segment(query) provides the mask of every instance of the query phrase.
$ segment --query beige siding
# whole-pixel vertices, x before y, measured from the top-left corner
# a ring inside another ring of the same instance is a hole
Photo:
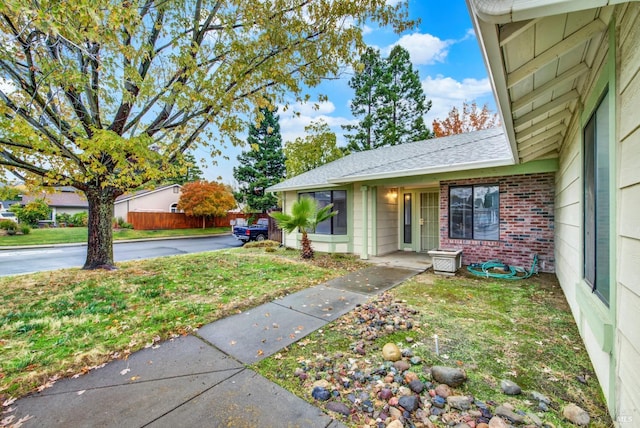
[[[398,250],[398,188],[391,189],[379,188],[377,192],[377,242],[376,255],[381,255],[393,252]]]
[[[150,192],[115,204],[114,209],[114,217],[126,219],[128,212],[170,212],[170,208],[172,204],[178,204],[180,193],[174,193],[175,187],[170,187],[168,188]]]
[[[617,149],[619,172],[617,183],[620,187],[618,194],[618,248],[616,344],[619,357],[617,368],[617,416],[622,417],[632,417],[634,424],[640,422],[640,326],[638,319],[640,312],[640,277],[638,270],[640,263],[640,223],[638,215],[640,211],[640,118],[640,50],[640,28],[637,24],[637,18],[640,14],[640,4],[630,2],[623,16],[619,17],[618,54],[617,63],[619,68],[616,73],[618,90],[617,110],[619,143]]]
[[[557,274],[576,319],[604,393],[610,400],[615,397],[615,415],[623,420],[629,417],[635,422],[640,420],[640,365],[640,328],[638,322],[640,311],[640,276],[637,271],[640,264],[640,223],[637,216],[640,208],[640,117],[637,113],[640,109],[640,56],[637,49],[640,44],[640,32],[638,25],[628,25],[639,15],[640,6],[637,2],[618,8],[616,27],[621,32],[617,34],[616,85],[616,143],[615,151],[617,170],[616,181],[618,188],[616,195],[616,254],[613,259],[617,284],[612,286],[615,335],[614,349],[612,353],[602,351],[602,346],[588,322],[585,312],[590,308],[579,306],[575,295],[583,291],[576,287],[586,287],[582,282],[582,184],[581,123],[574,121],[561,150],[560,167],[556,177],[556,248]],[[597,81],[600,70],[596,70],[587,78],[590,83]],[[592,95],[593,88],[588,88],[582,98],[583,103]],[[601,58],[608,45],[602,44],[596,57]],[[615,383],[615,392],[611,387]]]

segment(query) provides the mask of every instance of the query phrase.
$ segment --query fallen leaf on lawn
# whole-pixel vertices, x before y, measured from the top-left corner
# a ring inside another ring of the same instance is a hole
[[[14,403],[17,399],[12,397],[5,400],[2,405],[3,407],[7,407]]]
[[[126,368],[121,371],[120,370],[120,375],[124,376],[125,375],[130,372],[130,368],[126,367],[128,368]]]
[[[278,353],[274,355],[273,358],[277,360],[281,360],[283,357],[281,353]]]

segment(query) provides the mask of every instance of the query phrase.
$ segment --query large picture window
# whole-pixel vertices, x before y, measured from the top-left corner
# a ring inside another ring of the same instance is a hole
[[[309,197],[316,200],[319,208],[321,208],[332,203],[333,205],[332,211],[338,211],[338,214],[327,220],[318,224],[314,233],[318,234],[337,235],[347,235],[347,192],[344,190],[333,190],[331,191],[321,191],[301,193],[298,195],[301,197]]]
[[[605,95],[586,125],[583,131],[584,147],[584,164],[583,168],[584,188],[583,220],[584,224],[584,265],[583,269],[585,280],[604,303],[608,305],[610,289],[609,278],[609,235],[610,231],[609,198],[609,98]]]
[[[449,188],[449,237],[453,239],[499,240],[499,185],[474,185],[472,186],[457,186]]]

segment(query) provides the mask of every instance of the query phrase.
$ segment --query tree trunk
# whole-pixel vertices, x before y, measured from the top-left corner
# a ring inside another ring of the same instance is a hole
[[[311,246],[311,242],[308,238],[307,232],[303,230],[302,234],[301,243],[301,257],[304,259],[313,259],[314,257],[314,252]]]
[[[88,236],[87,257],[83,269],[114,269],[112,223],[113,219],[115,198],[121,193],[113,189],[97,187],[85,190],[85,194],[87,198],[89,207],[88,218]]]

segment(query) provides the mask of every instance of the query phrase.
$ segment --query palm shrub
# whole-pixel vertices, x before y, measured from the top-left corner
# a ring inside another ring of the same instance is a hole
[[[312,259],[314,254],[311,243],[308,237],[308,232],[313,232],[318,224],[336,215],[339,211],[331,211],[333,204],[327,205],[321,208],[318,208],[316,201],[308,197],[302,197],[292,205],[291,214],[280,212],[275,212],[268,214],[275,219],[279,227],[289,233],[299,230],[302,235],[301,242],[301,257],[304,259]]]

